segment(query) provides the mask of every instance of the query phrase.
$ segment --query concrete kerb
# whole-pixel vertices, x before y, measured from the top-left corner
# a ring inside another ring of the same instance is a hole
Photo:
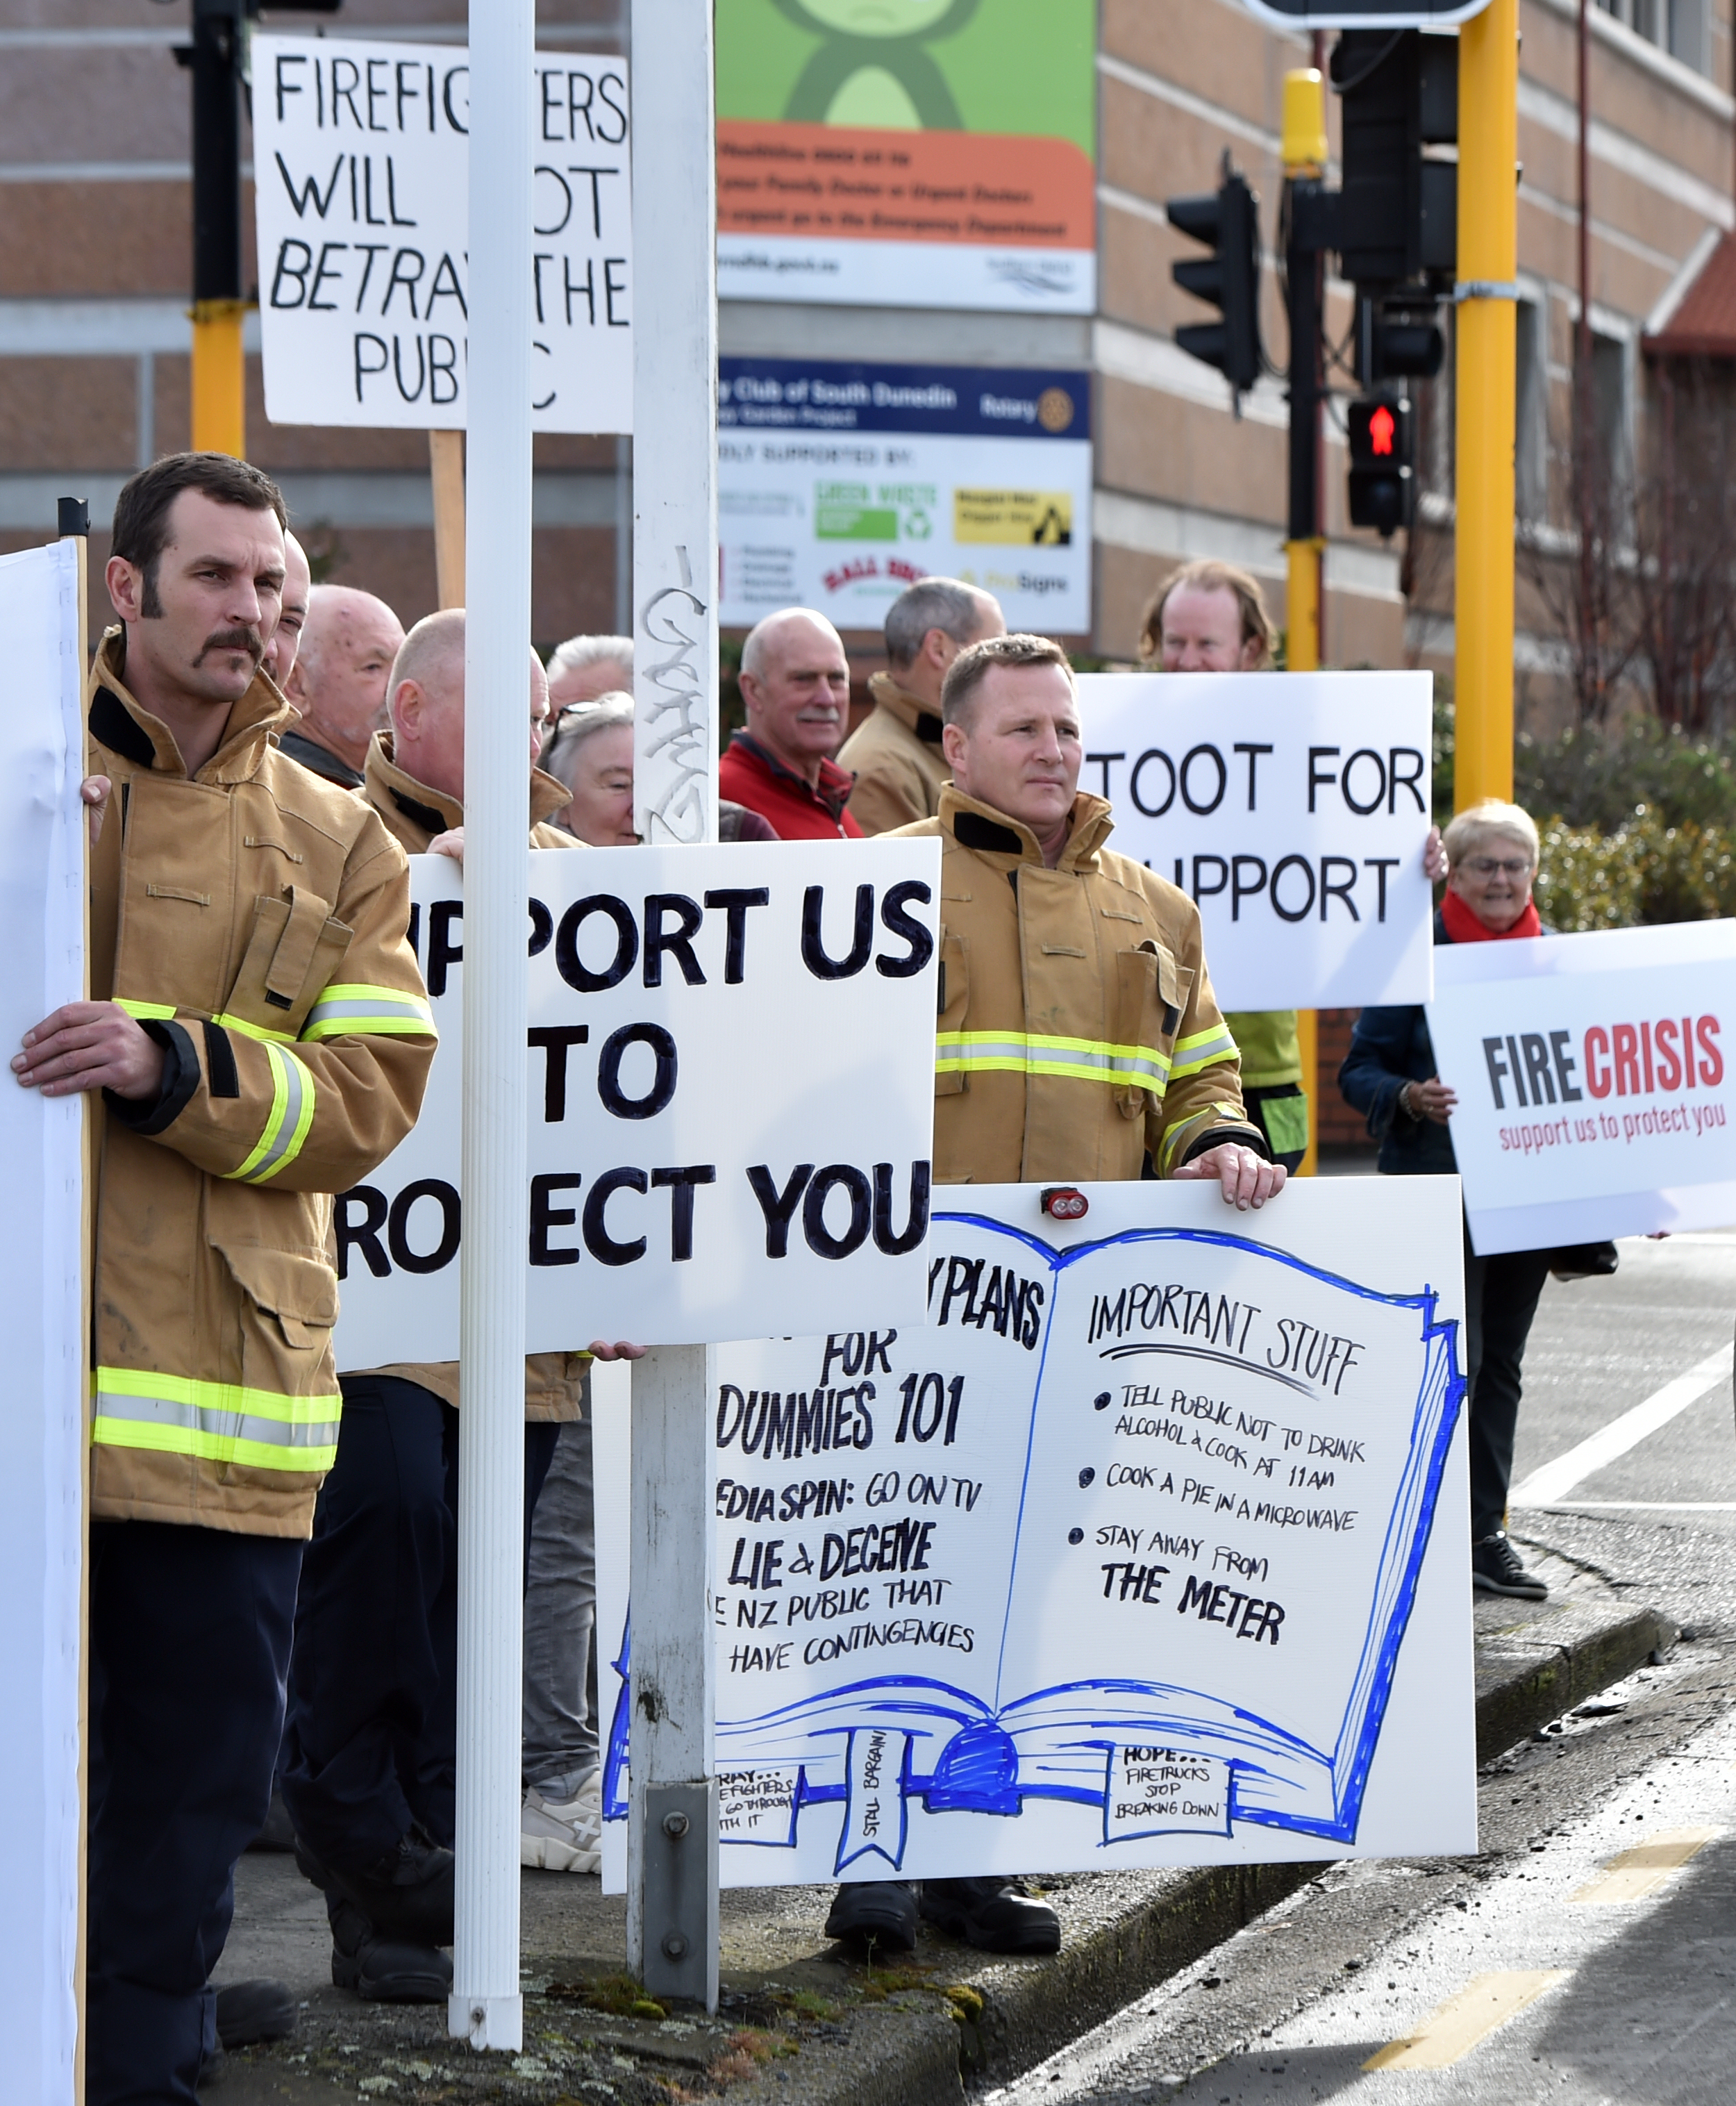
[[[478,2057],[444,2038],[444,2012],[360,2004],[326,1984],[323,1904],[284,1860],[247,1859],[225,1978],[265,1973],[297,1979],[306,2005],[297,2040],[232,2055],[221,2095],[229,2106],[312,2106],[364,2096],[509,2100],[534,2106],[611,2099],[618,2106],[651,2106],[721,2092],[738,2106],[933,2106],[1019,2075],[1204,1955],[1318,1874],[1318,1863],[1073,1875],[1040,1882],[1063,1918],[1063,1949],[1050,1960],[994,1960],[924,1929],[917,1951],[872,1969],[846,1958],[820,1933],[827,1896],[818,1890],[779,1889],[725,1895],[723,2007],[714,2022],[679,2011],[666,2019],[596,2008],[595,1987],[621,1965],[624,1904],[598,1895],[594,1880],[526,1874],[526,2056]],[[1677,1636],[1669,1621],[1556,1558],[1533,1558],[1555,1590],[1546,1604],[1477,1600],[1477,1751],[1485,1762],[1632,1671]]]

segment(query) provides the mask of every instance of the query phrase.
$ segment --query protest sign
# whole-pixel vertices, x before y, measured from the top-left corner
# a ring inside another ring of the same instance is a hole
[[[1473,1850],[1476,1846],[1458,1189],[1446,1178],[1300,1185],[1256,1219],[1227,1214],[1216,1192],[1170,1185],[1089,1185],[1084,1221],[1045,1221],[1035,1186],[943,1189],[930,1233],[928,1326],[867,1328],[719,1350],[714,1410],[716,1753],[723,1880],[739,1885]],[[606,1530],[598,1544],[606,1882],[621,1880],[629,1747],[624,1566]],[[600,1409],[596,1423],[599,1517],[620,1503],[626,1414]]]
[[[718,474],[722,619],[744,627],[792,603],[820,610],[842,629],[881,629],[887,607],[911,584],[931,573],[955,576],[996,594],[1012,628],[1079,634],[1091,625],[1089,375],[1078,372],[730,358],[720,361]]]
[[[1459,1098],[1449,1124],[1474,1248],[1479,1254],[1548,1248],[1656,1230],[1716,1226],[1736,1218],[1736,1121],[1732,1121],[1727,1061],[1736,1039],[1736,921],[1722,921],[1446,947],[1436,952],[1436,991],[1427,1013],[1438,1071]]]
[[[1096,11],[1089,0],[923,0],[900,6],[839,6],[835,0],[718,0],[716,12],[718,291],[731,299],[1091,314],[1096,301]]]
[[[1234,1010],[1349,1006],[1425,1000],[1431,985],[1431,894],[1422,859],[1430,820],[1431,676],[1420,672],[1323,674],[1092,674],[1078,682],[1086,757],[1080,786],[1112,801],[1116,829],[1110,846],[1142,862],[1192,896],[1201,909],[1209,969],[1219,1005]]]
[[[865,841],[544,851],[532,855],[529,915],[530,1219],[527,1350],[571,1350],[602,1336],[656,1345],[808,1329],[815,1321],[906,1322],[921,1311],[932,1129],[939,845],[930,841]],[[457,1358],[463,881],[450,858],[412,858],[412,928],[441,1041],[418,1126],[371,1178],[336,1199],[340,1369]]]
[[[465,427],[468,271],[468,61],[464,47],[257,34],[251,44],[261,321],[267,417],[274,423],[450,429]],[[535,133],[525,149],[535,155],[534,269],[525,297],[534,305],[533,427],[553,432],[620,432],[632,430],[631,217],[628,74],[624,60],[587,54],[543,53],[538,56]]]
[[[69,2106],[75,2096],[80,1853],[79,1716],[83,1679],[80,1595],[86,1450],[83,1402],[83,1099],[51,1100],[17,1087],[8,1074],[0,1089],[0,1158],[7,1164],[10,1201],[0,1221],[0,1275],[7,1290],[7,1464],[0,1480],[0,1685],[7,1691],[7,1725],[0,1739],[0,1973],[10,1986],[7,2088],[15,2098]],[[28,1028],[83,993],[83,863],[79,795],[83,746],[78,552],[65,541],[0,558],[0,625],[7,667],[8,706],[0,715],[0,923],[7,931],[7,970],[0,985],[0,1031],[9,1059]]]

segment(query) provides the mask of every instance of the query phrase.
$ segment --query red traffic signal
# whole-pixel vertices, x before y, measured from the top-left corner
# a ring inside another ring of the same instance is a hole
[[[1414,509],[1413,463],[1414,446],[1411,404],[1401,396],[1372,396],[1353,401],[1348,406],[1347,420],[1349,458],[1349,509],[1352,525],[1373,528],[1385,535],[1411,523]]]
[[[1371,453],[1378,456],[1389,456],[1393,455],[1396,421],[1389,407],[1383,403],[1376,407],[1369,419],[1369,433]]]

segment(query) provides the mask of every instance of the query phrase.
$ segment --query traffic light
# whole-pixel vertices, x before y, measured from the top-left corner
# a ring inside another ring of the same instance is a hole
[[[1424,277],[1451,278],[1456,266],[1457,169],[1454,162],[1426,156],[1424,148],[1457,143],[1457,40],[1416,30],[1351,30],[1341,34],[1331,56],[1331,77],[1341,101],[1343,177],[1339,247],[1344,276],[1359,285],[1394,285]]]
[[[1353,526],[1376,529],[1385,536],[1411,524],[1414,511],[1413,456],[1414,441],[1410,403],[1401,396],[1381,394],[1351,401],[1348,409],[1350,519]]]
[[[1390,380],[1435,377],[1442,370],[1446,350],[1445,335],[1438,320],[1438,302],[1428,297],[1389,298],[1364,292],[1359,295],[1357,309],[1356,373],[1365,387]]]
[[[1166,208],[1170,224],[1210,248],[1210,256],[1183,259],[1171,265],[1174,282],[1189,293],[1222,310],[1222,320],[1178,327],[1174,339],[1182,350],[1222,371],[1239,394],[1252,388],[1264,365],[1258,317],[1259,245],[1256,198],[1242,175],[1231,168],[1226,154],[1224,179],[1215,194],[1168,200]]]

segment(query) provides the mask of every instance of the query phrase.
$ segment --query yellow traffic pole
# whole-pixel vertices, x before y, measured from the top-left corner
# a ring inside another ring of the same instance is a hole
[[[248,302],[239,299],[208,299],[196,302],[192,310],[191,394],[191,446],[195,451],[211,450],[245,459],[245,408],[243,325]]]
[[[1286,667],[1293,672],[1320,669],[1324,538],[1320,531],[1320,406],[1323,394],[1319,349],[1322,258],[1292,240],[1287,263],[1291,320],[1289,537],[1286,540]],[[1287,71],[1284,81],[1281,154],[1287,184],[1317,183],[1324,177],[1327,152],[1323,78],[1318,66]],[[1308,1145],[1300,1174],[1313,1176],[1318,1170],[1318,1018],[1312,1010],[1295,1015],[1300,1062],[1309,1111]]]
[[[1513,786],[1513,674],[1519,0],[1490,0],[1490,5],[1460,29],[1457,306],[1456,411],[1456,521],[1455,555],[1456,810],[1490,796],[1510,801]]]

